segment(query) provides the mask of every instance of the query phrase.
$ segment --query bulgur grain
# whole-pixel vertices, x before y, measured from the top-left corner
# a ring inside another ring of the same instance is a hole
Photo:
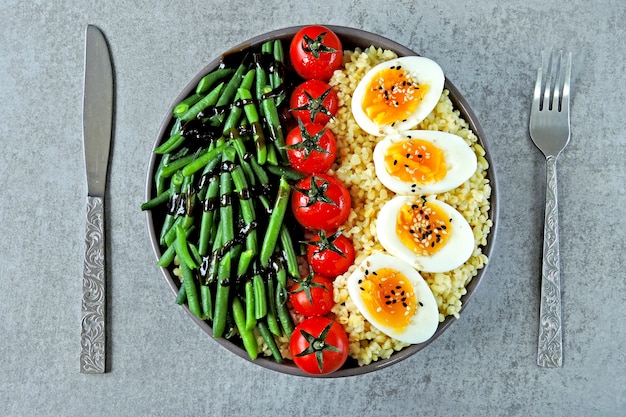
[[[337,90],[340,108],[337,117],[328,124],[336,137],[339,152],[332,172],[349,188],[352,199],[352,209],[344,228],[344,234],[353,240],[356,252],[355,266],[373,253],[385,251],[376,239],[375,222],[380,208],[395,194],[385,188],[376,177],[372,155],[378,139],[362,131],[351,114],[351,97],[359,81],[369,69],[379,63],[395,58],[395,52],[371,47],[364,50],[347,51],[344,55],[344,67],[333,75],[330,84]],[[482,252],[492,225],[489,215],[491,188],[487,177],[488,161],[484,158],[485,152],[467,123],[453,106],[448,90],[444,90],[436,107],[416,128],[427,130],[440,130],[461,136],[471,146],[478,158],[478,167],[476,172],[465,184],[449,192],[438,194],[437,198],[451,205],[461,212],[474,231],[475,247],[473,254],[465,264],[455,270],[445,273],[421,273],[435,295],[442,322],[448,316],[458,317],[462,307],[461,298],[466,292],[466,286],[488,260]],[[377,360],[387,358],[408,345],[388,337],[372,326],[361,315],[348,295],[346,283],[355,265],[348,272],[336,278],[334,295],[336,304],[332,311],[348,333],[350,345],[350,356],[356,359],[359,365],[365,365]]]

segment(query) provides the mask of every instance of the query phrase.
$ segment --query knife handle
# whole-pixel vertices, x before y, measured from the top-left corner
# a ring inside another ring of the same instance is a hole
[[[100,197],[88,196],[87,202],[86,243],[82,285],[82,307],[80,353],[80,373],[105,373],[105,345],[106,341],[105,326],[106,297],[105,262],[104,204],[104,199]]]

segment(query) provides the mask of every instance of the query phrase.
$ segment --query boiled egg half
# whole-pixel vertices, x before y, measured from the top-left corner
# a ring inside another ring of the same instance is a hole
[[[350,296],[355,305],[367,321],[382,332],[391,337],[402,342],[413,344],[425,342],[434,334],[438,326],[439,318],[437,303],[432,292],[422,277],[412,266],[400,259],[388,254],[376,253],[365,259],[349,277],[347,285]]]
[[[451,206],[433,197],[415,196],[397,196],[389,200],[381,209],[376,220],[376,231],[377,237],[382,246],[390,253],[401,258],[418,270],[424,272],[444,272],[452,270],[460,266],[468,260],[472,254],[475,246],[473,233],[471,228],[461,213]]]
[[[368,133],[379,136],[415,127],[420,122],[434,109],[439,100],[443,90],[445,79],[442,69],[437,63],[428,58],[416,56],[407,56],[394,59],[377,65],[368,71],[358,84],[353,94],[351,107],[354,118],[360,127]]]
[[[469,179],[475,173],[477,166],[477,160],[476,155],[466,142],[459,136],[446,132],[427,130],[412,130],[387,136],[376,145],[373,156],[377,177],[386,187],[398,194],[409,195],[413,194],[420,195],[435,194],[451,190],[459,186]]]

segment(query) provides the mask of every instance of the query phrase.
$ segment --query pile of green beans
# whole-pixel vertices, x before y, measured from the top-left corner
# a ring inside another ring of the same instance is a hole
[[[288,277],[299,277],[297,258],[301,253],[299,230],[288,226],[288,205],[291,189],[288,181],[298,177],[287,165],[284,147],[284,134],[279,112],[285,101],[285,82],[283,68],[283,47],[280,39],[262,43],[259,50],[241,56],[239,63],[231,68],[224,64],[202,78],[193,93],[174,107],[170,137],[154,150],[160,160],[154,176],[154,197],[140,206],[144,210],[153,210],[155,219],[163,217],[159,240],[163,251],[157,265],[172,270],[179,264],[182,280],[176,302],[187,306],[195,316],[210,323],[214,337],[239,337],[250,358],[255,359],[259,353],[256,337],[260,334],[277,362],[283,360],[275,337],[290,336],[294,326],[286,304]]]

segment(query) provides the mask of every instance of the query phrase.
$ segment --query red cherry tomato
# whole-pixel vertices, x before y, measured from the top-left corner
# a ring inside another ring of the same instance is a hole
[[[305,122],[298,120],[298,126],[294,127],[288,134],[285,141],[287,146],[287,156],[292,168],[304,174],[309,175],[327,172],[334,162],[336,154],[336,140],[334,134],[328,129],[322,125]]]
[[[290,293],[289,298],[293,308],[298,313],[307,317],[327,315],[334,305],[333,286],[331,280],[326,277],[312,273],[308,277],[296,282],[289,290]]]
[[[348,189],[340,180],[333,176],[326,174],[318,174],[303,179],[297,182],[292,193],[291,206],[295,218],[304,228],[315,230],[323,230],[327,232],[333,232],[347,220],[351,207],[351,198]]]
[[[310,266],[314,272],[329,277],[336,277],[346,272],[354,262],[355,258],[355,251],[352,241],[339,231],[328,237],[323,230],[307,242],[307,259]]]
[[[330,120],[336,116],[338,109],[339,101],[337,93],[327,82],[314,79],[306,81],[295,87],[290,98],[290,108],[293,115],[296,119],[302,119],[303,121],[326,125]]]
[[[303,371],[310,374],[328,374],[341,368],[347,359],[349,348],[347,333],[340,324],[326,317],[319,316],[306,319],[295,328],[290,339],[290,350],[295,364]]]
[[[316,25],[312,25],[303,28],[297,32],[291,42],[289,53],[293,68],[298,75],[305,79],[315,79],[328,80],[332,76],[333,72],[341,66],[343,53],[341,41],[333,31],[323,26]]]

